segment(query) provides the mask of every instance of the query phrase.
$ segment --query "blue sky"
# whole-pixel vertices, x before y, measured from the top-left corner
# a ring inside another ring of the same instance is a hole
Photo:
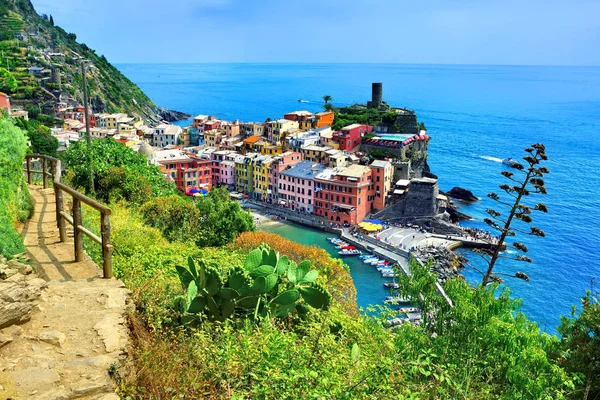
[[[56,23],[114,63],[225,62],[364,62],[389,63],[549,65],[600,65],[600,1],[593,0],[340,0],[31,0],[38,12],[52,14]]]

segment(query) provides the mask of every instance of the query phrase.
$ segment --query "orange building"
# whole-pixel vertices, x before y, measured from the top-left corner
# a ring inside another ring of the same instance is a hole
[[[354,164],[348,167],[325,170],[315,178],[315,201],[314,214],[324,217],[328,222],[346,225],[355,225],[364,220],[370,211],[373,200],[372,174],[370,167]]]
[[[372,205],[373,209],[378,211],[382,210],[386,207],[388,195],[392,187],[394,168],[390,161],[376,160],[371,164],[372,178],[374,189],[374,197]]]
[[[334,122],[334,113],[331,111],[327,111],[323,112],[320,112],[315,114],[316,121],[316,125],[315,128],[318,128],[326,126],[332,126]]]
[[[9,97],[4,93],[0,92],[0,110],[6,110],[6,112],[10,114],[11,110],[11,107]]]

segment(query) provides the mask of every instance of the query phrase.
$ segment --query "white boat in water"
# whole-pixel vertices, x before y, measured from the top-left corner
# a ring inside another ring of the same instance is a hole
[[[406,303],[410,302],[409,299],[404,298],[400,296],[386,296],[384,303],[389,304]]]
[[[344,249],[340,251],[337,253],[341,256],[358,256],[362,254],[363,253],[359,250],[355,249]]]
[[[514,159],[510,158],[506,158],[502,160],[502,163],[506,165],[512,165],[516,163],[519,163]]]

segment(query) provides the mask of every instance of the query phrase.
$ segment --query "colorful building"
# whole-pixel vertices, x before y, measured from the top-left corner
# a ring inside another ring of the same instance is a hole
[[[269,176],[268,181],[269,185],[268,190],[270,190],[268,201],[270,203],[277,203],[278,197],[278,191],[279,173],[288,167],[293,166],[302,161],[303,157],[302,153],[288,151],[278,156],[274,157],[269,169]]]
[[[355,164],[348,167],[324,170],[320,175],[316,177],[315,214],[323,217],[332,223],[347,225],[354,225],[359,223],[367,216],[371,209],[371,204],[373,200],[372,179],[371,168]]]
[[[236,189],[241,192],[250,195],[252,195],[254,191],[254,160],[261,155],[252,153],[247,155],[239,156],[235,157],[235,181]]]
[[[210,152],[212,177],[213,185],[218,186],[224,186],[233,187],[235,184],[235,165],[234,160],[239,154],[232,151],[225,150]]]
[[[315,114],[315,119],[316,121],[314,127],[318,128],[326,126],[332,126],[334,122],[334,113],[331,111],[323,111],[325,112],[320,112]]]
[[[0,110],[5,110],[9,115],[11,111],[11,109],[10,100],[8,95],[2,92],[0,92]]]
[[[313,213],[314,201],[315,179],[318,175],[325,170],[325,166],[311,161],[302,161],[288,168],[283,169],[279,174],[277,188],[278,186],[278,203],[286,207],[299,212]]]
[[[386,207],[388,196],[392,188],[393,182],[394,168],[391,162],[382,160],[376,160],[370,165],[372,173],[372,180],[374,188],[374,197],[372,205],[373,209],[378,211],[382,210]]]
[[[368,133],[372,133],[372,127],[368,125],[357,124],[353,124],[340,129],[342,130],[338,133],[337,140],[338,141],[340,150],[345,150],[349,151],[360,145],[362,136]]]
[[[272,189],[269,189],[269,173],[270,167],[273,162],[273,157],[267,155],[263,155],[256,158],[254,164],[254,190],[253,197],[257,200],[263,201],[267,201],[271,193]]]
[[[296,111],[288,113],[284,115],[284,119],[288,119],[287,120],[299,122],[304,121],[310,121],[314,116],[314,114],[308,111],[304,110],[302,111]]]
[[[280,119],[275,121],[271,121],[267,123],[267,137],[268,141],[272,143],[276,143],[281,142],[287,132],[293,129],[298,129],[299,125],[297,121],[292,121],[285,119]]]
[[[207,121],[209,117],[205,115],[197,115],[197,116],[193,118],[193,126],[197,129],[199,125],[203,124]]]
[[[174,146],[181,144],[179,139],[182,129],[180,126],[167,124],[161,124],[154,127],[153,141],[152,145],[156,147],[162,148],[169,145]],[[107,128],[111,129],[108,125],[111,124],[107,124]],[[107,123],[110,121],[107,118]]]
[[[332,148],[323,146],[310,145],[303,148],[302,151],[305,160],[307,160],[319,163],[325,163],[327,159],[326,151],[330,150]]]
[[[240,124],[240,132],[244,137],[255,136],[259,136],[259,137],[263,136],[263,135],[265,131],[264,124],[259,123],[255,122],[249,122],[245,123]]]
[[[174,182],[178,190],[190,195],[191,189],[200,190],[210,190],[212,185],[211,172],[211,161],[188,155],[177,148],[172,150],[164,150],[155,152],[156,161],[165,175]]]

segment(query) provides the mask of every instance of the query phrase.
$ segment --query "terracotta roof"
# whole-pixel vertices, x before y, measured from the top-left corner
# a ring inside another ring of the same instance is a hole
[[[252,144],[257,142],[262,139],[260,136],[252,136],[242,141],[246,144]]]

